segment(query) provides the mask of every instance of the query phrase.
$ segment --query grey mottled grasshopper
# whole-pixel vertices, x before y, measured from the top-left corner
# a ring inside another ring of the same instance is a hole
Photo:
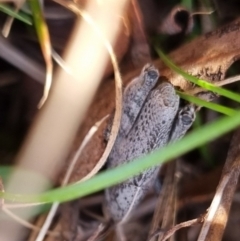
[[[179,97],[175,92],[174,87],[168,82],[162,82],[154,89],[159,77],[159,71],[153,66],[148,64],[143,69],[140,75],[131,81],[124,91],[123,100],[123,113],[121,121],[120,128],[116,141],[108,159],[108,167],[112,168],[131,161],[136,158],[147,154],[156,149],[162,148],[168,144],[181,138],[191,126],[195,118],[195,110],[190,104],[180,110],[179,105]],[[153,185],[160,167],[153,167],[128,180],[113,187],[107,189],[105,193],[107,204],[107,209],[112,219],[116,222],[124,222],[132,211],[144,196],[148,189]]]

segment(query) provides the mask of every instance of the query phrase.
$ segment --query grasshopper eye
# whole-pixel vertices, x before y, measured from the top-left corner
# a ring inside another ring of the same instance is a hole
[[[192,123],[192,117],[188,115],[184,115],[183,114],[182,119],[184,125],[188,125]]]
[[[151,70],[147,72],[148,77],[152,79],[154,79],[158,78],[158,72],[155,70]]]
[[[187,126],[188,125],[192,124],[192,123],[195,118],[195,114],[194,107],[192,105],[188,105],[180,111],[180,115],[182,120],[182,123]]]

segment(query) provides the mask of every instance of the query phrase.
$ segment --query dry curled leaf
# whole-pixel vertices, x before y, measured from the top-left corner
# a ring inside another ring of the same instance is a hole
[[[171,35],[180,33],[183,32],[190,33],[193,27],[193,18],[190,12],[185,8],[181,6],[175,6],[175,7],[171,9],[171,10],[166,17],[163,22],[159,25],[158,30],[160,33],[167,34]]]

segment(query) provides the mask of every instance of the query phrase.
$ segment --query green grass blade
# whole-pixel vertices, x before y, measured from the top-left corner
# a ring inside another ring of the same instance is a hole
[[[235,101],[240,102],[240,95],[228,90],[214,85],[204,80],[200,79],[197,78],[185,72],[174,64],[160,49],[156,47],[156,50],[161,59],[166,65],[177,73],[181,75],[186,79],[191,82],[205,89],[226,97]]]
[[[237,113],[237,111],[228,107],[217,104],[216,103],[208,102],[199,98],[187,94],[179,91],[176,91],[179,96],[184,99],[199,106],[202,106],[215,111],[226,115],[231,116]]]
[[[29,25],[33,25],[32,24],[31,18],[27,15],[23,13],[16,13],[12,8],[5,4],[0,3],[0,11],[1,11],[12,17],[21,21]]]
[[[28,3],[32,12],[34,23],[38,37],[42,52],[46,65],[46,79],[45,83],[43,96],[41,100],[40,99],[39,107],[41,107],[45,102],[47,100],[51,85],[52,81],[53,68],[52,57],[52,53],[51,49],[52,49],[51,45],[50,36],[48,29],[48,27],[43,14],[39,0],[28,0]]]
[[[108,170],[97,175],[91,179],[84,182],[70,185],[65,187],[59,188],[37,195],[26,195],[6,193],[0,193],[0,197],[10,200],[13,200],[19,202],[54,202],[56,201],[61,202],[85,196],[125,180],[152,166],[165,162],[168,160],[176,158],[185,153],[195,148],[224,134],[240,125],[240,112],[238,112],[230,117],[224,117],[217,121],[209,124],[185,136],[182,140],[175,143],[172,143],[162,149],[140,158],[134,161],[111,170]]]

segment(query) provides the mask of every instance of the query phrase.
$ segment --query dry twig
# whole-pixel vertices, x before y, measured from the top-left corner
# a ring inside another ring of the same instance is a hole
[[[236,189],[240,172],[240,148],[239,144],[240,140],[240,128],[235,133],[232,139],[226,162],[223,171],[222,176],[213,200],[205,220],[199,236],[197,241],[220,241],[222,238],[225,229],[229,214],[230,209],[233,199],[234,194]]]

